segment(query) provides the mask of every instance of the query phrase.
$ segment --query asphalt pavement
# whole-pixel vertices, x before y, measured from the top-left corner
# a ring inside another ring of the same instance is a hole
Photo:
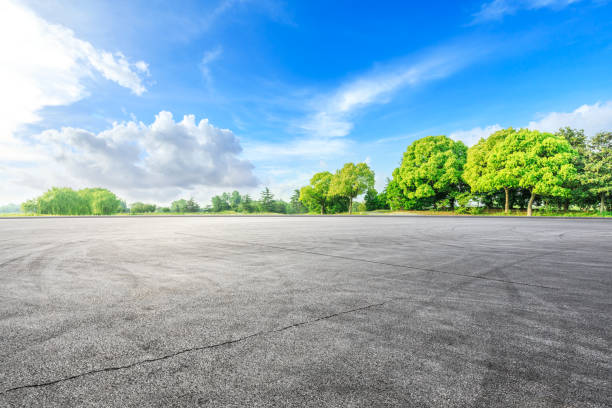
[[[252,406],[551,407],[612,407],[612,220],[387,216],[383,217],[206,217],[48,218],[0,219],[0,406],[100,406],[123,407],[158,406]]]

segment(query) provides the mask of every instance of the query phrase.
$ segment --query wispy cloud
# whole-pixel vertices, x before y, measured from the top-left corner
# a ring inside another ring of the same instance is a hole
[[[470,64],[488,52],[488,47],[481,44],[454,44],[439,48],[424,54],[419,57],[377,68],[344,84],[330,93],[319,96],[310,102],[314,109],[306,118],[298,123],[298,127],[305,133],[319,137],[340,137],[348,135],[354,126],[354,118],[356,113],[370,105],[388,103],[392,98],[393,94],[405,88],[418,86],[424,83],[447,77]]]
[[[209,86],[212,82],[212,76],[210,70],[209,64],[218,59],[222,55],[223,50],[221,46],[217,46],[217,47],[204,53],[203,57],[200,63],[200,68],[205,79]]]
[[[554,9],[556,10],[564,8],[574,3],[577,3],[583,0],[493,0],[483,4],[478,12],[474,14],[473,24],[491,21],[498,21],[502,19],[507,15],[511,15],[521,10],[532,10],[546,8]]]

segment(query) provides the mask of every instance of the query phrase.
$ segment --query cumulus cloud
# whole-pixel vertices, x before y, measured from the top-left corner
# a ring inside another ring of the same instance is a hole
[[[140,95],[146,91],[142,76],[148,74],[148,65],[142,61],[131,63],[121,52],[113,53],[97,49],[90,43],[77,38],[71,30],[61,25],[51,24],[40,18],[28,9],[9,0],[2,0],[2,10],[0,17],[0,86],[2,90],[0,101],[0,141],[10,139],[20,125],[36,122],[40,119],[38,113],[43,107],[67,105],[79,100],[88,94],[82,81],[98,72],[105,78],[131,90],[135,94]]]
[[[48,149],[55,161],[75,177],[89,185],[99,185],[124,191],[132,189],[141,190],[190,189],[202,186],[253,186],[258,183],[252,172],[253,164],[238,157],[242,150],[238,139],[230,130],[216,128],[205,119],[197,123],[194,115],[187,115],[177,123],[170,112],[161,111],[150,125],[133,121],[115,124],[109,129],[96,134],[86,130],[67,127],[57,130],[47,130],[35,137]]]
[[[473,23],[479,23],[489,21],[497,21],[503,19],[504,16],[514,14],[522,9],[527,10],[532,10],[544,8],[557,9],[561,9],[571,4],[579,2],[583,0],[493,0],[482,5],[480,11],[474,14],[474,18]]]
[[[450,138],[457,141],[461,141],[469,147],[475,144],[482,138],[487,138],[491,134],[502,129],[502,127],[498,124],[483,127],[476,127],[472,129],[468,130],[461,130],[455,131],[449,134]]]
[[[545,114],[541,114],[538,120],[530,121],[526,127],[530,129],[553,133],[558,131],[560,128],[569,127],[584,130],[587,136],[592,136],[599,132],[612,130],[612,101],[608,101],[604,103],[598,102],[591,105],[586,104],[581,106],[570,112],[550,112]],[[475,144],[482,137],[486,137],[495,132],[502,129],[502,125],[496,124],[483,127],[478,127],[468,130],[458,130],[449,134],[449,137],[455,140],[461,140],[468,146]],[[516,125],[517,129],[524,126]]]
[[[591,105],[584,104],[571,112],[552,112],[542,115],[539,120],[529,122],[528,128],[533,129],[550,132],[554,132],[563,127],[569,126],[570,127],[584,130],[586,135],[593,135],[601,131],[607,131],[612,130],[612,101],[608,101],[604,103],[597,102]]]

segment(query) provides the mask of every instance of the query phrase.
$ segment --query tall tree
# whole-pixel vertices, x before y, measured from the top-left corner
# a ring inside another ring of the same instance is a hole
[[[589,142],[589,151],[587,155],[584,172],[584,182],[594,194],[599,195],[600,201],[600,211],[603,213],[606,209],[605,202],[606,196],[612,192],[612,132],[600,132],[593,137]]]
[[[304,205],[300,200],[300,191],[299,189],[295,189],[290,199],[290,207],[291,213],[297,214],[304,213],[306,209]]]
[[[338,170],[332,179],[329,189],[329,195],[332,196],[346,197],[349,201],[349,214],[352,214],[353,200],[358,196],[366,192],[370,188],[374,187],[375,178],[374,173],[366,163],[359,163],[355,165],[354,163],[346,163],[342,169]]]
[[[229,204],[232,210],[233,210],[237,211],[239,207],[242,200],[242,198],[239,192],[237,191],[233,191],[229,199]]]
[[[299,200],[312,212],[319,212],[322,214],[326,214],[326,209],[329,199],[329,191],[333,175],[329,172],[325,171],[314,174],[310,181],[309,185],[302,188],[299,193]]]
[[[519,186],[530,191],[530,197],[527,209],[527,215],[531,217],[533,203],[536,195],[545,195],[559,197],[565,197],[569,194],[569,190],[566,186],[567,182],[577,173],[573,163],[573,158],[576,153],[564,138],[547,133],[522,129],[505,139],[504,144],[510,146],[512,153],[510,165],[514,167],[520,175]]]
[[[397,174],[397,180],[405,195],[413,207],[421,208],[433,205],[437,207],[447,205],[453,207],[456,196],[466,189],[462,176],[467,154],[467,148],[462,142],[453,140],[445,136],[427,136],[416,141],[409,145],[405,153]]]
[[[264,187],[266,188],[261,192],[260,201],[261,206],[263,211],[266,212],[273,212],[274,210],[274,196],[270,191],[268,187]]]
[[[510,203],[510,191],[519,187],[520,173],[520,169],[514,165],[513,154],[520,149],[518,144],[503,143],[507,137],[516,133],[515,129],[509,128],[498,131],[485,138],[481,138],[479,142],[468,150],[467,159],[463,176],[464,180],[469,184],[473,193],[490,193],[503,190],[505,194],[505,202],[504,209],[505,213],[509,213]]]
[[[561,203],[564,211],[568,211],[571,202],[582,206],[591,201],[593,194],[584,182],[583,178],[588,152],[587,139],[583,130],[573,129],[569,127],[564,127],[554,134],[565,139],[576,152],[573,158],[573,164],[576,169],[577,176],[572,178],[567,181],[566,186],[569,190],[569,195],[561,199]]]

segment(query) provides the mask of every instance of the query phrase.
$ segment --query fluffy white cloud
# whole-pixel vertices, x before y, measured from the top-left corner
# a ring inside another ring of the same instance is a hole
[[[480,11],[474,15],[473,23],[477,23],[489,21],[501,20],[504,16],[513,14],[522,9],[531,10],[544,8],[559,9],[563,8],[571,4],[580,2],[582,0],[493,0],[482,5]]]
[[[612,130],[612,101],[608,101],[604,103],[597,102],[591,105],[584,104],[571,112],[551,112],[540,116],[540,120],[530,121],[526,128],[548,132],[555,132],[564,127],[569,127],[584,130],[587,136],[592,136],[601,131],[608,131]],[[460,130],[450,133],[449,137],[455,140],[461,140],[468,146],[475,144],[482,137],[488,137],[490,134],[502,129],[502,125],[496,124],[483,127],[478,127],[468,130]],[[524,127],[519,124],[516,128]]]
[[[528,128],[533,129],[550,132],[555,132],[560,128],[568,126],[574,128],[583,129],[587,135],[591,136],[601,131],[608,131],[612,130],[612,100],[604,103],[598,102],[592,105],[583,105],[571,112],[551,112],[542,116],[539,120],[529,122]]]
[[[469,147],[475,144],[482,138],[487,138],[491,134],[502,129],[502,127],[498,124],[483,127],[476,127],[472,129],[468,130],[460,130],[450,133],[449,136],[452,140],[461,141]]]
[[[130,63],[122,53],[112,53],[97,49],[90,43],[77,38],[71,30],[60,25],[51,24],[40,18],[28,9],[9,0],[0,0],[0,90],[0,141],[12,140],[12,135],[20,125],[36,122],[39,118],[38,113],[44,107],[70,104],[84,97],[87,93],[82,81],[97,72],[109,80],[113,81],[139,95],[146,91],[141,75],[148,73],[148,65],[144,62]]]
[[[170,112],[161,111],[150,125],[135,122],[115,123],[113,127],[97,134],[81,129],[67,127],[60,130],[48,130],[36,136],[40,143],[48,149],[55,161],[76,178],[88,185],[99,185],[120,191],[128,191],[132,189],[146,190],[171,191],[170,196],[178,189],[191,189],[203,186],[252,186],[257,184],[251,163],[238,157],[242,150],[239,140],[230,130],[216,128],[205,119],[196,124],[194,115],[187,115],[179,122],[175,122]]]

